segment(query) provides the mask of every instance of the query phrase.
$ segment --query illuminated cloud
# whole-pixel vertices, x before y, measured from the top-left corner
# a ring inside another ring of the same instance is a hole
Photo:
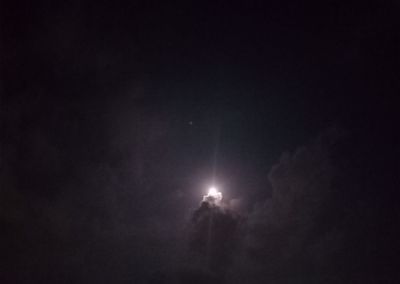
[[[203,196],[203,201],[205,201],[212,204],[217,205],[219,205],[223,197],[222,198],[222,193],[218,191],[218,190],[215,186],[211,186],[213,187],[210,187],[207,195]]]

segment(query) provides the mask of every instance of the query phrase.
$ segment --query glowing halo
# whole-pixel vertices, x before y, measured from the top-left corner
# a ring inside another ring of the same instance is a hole
[[[203,197],[203,201],[209,202],[209,203],[217,205],[221,202],[222,198],[222,193],[218,191],[218,190],[215,186],[211,186],[208,191],[208,194],[204,196]]]
[[[213,196],[219,195],[217,194],[219,193],[216,187],[213,186],[209,188],[208,195]]]

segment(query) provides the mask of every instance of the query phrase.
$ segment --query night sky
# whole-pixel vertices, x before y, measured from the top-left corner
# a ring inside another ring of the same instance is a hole
[[[399,253],[398,131],[396,98],[400,90],[400,3],[392,1],[210,1],[156,2],[152,1],[1,1],[0,16],[0,283],[399,283],[397,260]],[[200,201],[213,183],[222,191],[224,204],[212,209]]]

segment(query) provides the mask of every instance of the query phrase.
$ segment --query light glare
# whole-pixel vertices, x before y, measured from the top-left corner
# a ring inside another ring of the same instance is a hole
[[[212,196],[216,196],[218,193],[218,189],[217,191],[216,187],[210,187],[208,193],[208,195]]]
[[[208,193],[207,195],[203,196],[203,201],[206,201],[212,204],[217,205],[221,202],[222,198],[222,193],[218,191],[218,189],[214,186],[213,186],[209,188]]]

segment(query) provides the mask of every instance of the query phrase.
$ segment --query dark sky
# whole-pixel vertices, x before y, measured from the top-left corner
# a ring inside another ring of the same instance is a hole
[[[345,243],[327,263],[335,263],[326,275],[335,274],[346,247],[354,243],[356,236],[367,235],[361,246],[348,254],[353,257],[377,242],[386,243],[380,257],[389,259],[387,252],[398,249],[391,230],[398,215],[394,202],[399,195],[394,188],[397,165],[395,99],[399,91],[400,35],[399,4],[395,1],[213,1],[209,4],[191,1],[176,2],[134,1],[2,1],[0,9],[1,49],[0,113],[1,225],[4,229],[0,247],[6,251],[5,278],[8,282],[59,283],[90,283],[113,280],[117,283],[145,283],[153,273],[173,273],[167,263],[176,263],[185,246],[180,245],[190,214],[198,205],[214,175],[227,200],[234,199],[239,203],[250,227],[259,217],[268,224],[266,204],[291,204],[288,197],[279,197],[286,187],[297,187],[319,165],[332,175],[332,183],[321,182],[323,188],[332,188],[335,197],[315,194],[328,210],[302,215],[310,228],[306,239],[298,230],[293,238],[309,244],[320,235],[329,222],[344,237]],[[373,265],[373,279],[380,282],[386,262],[367,254],[373,261],[366,261],[344,273],[353,280]],[[250,274],[249,262],[238,267],[256,283],[274,279],[273,273]],[[268,264],[273,256],[277,259],[284,254],[272,252],[269,257],[255,257],[257,265],[280,275]],[[321,138],[333,129],[339,129],[338,146]],[[309,165],[308,161],[324,156],[326,152],[333,157],[331,165],[320,162]],[[351,231],[352,224],[367,216],[372,222]],[[281,270],[288,275],[297,275],[298,271],[291,264]],[[379,234],[380,226],[391,231],[387,239]],[[278,168],[288,172],[283,180],[276,173]],[[293,156],[289,163],[281,156],[285,151]],[[243,240],[241,249],[252,253]],[[268,250],[268,245],[261,245],[258,251]],[[297,208],[308,208],[305,201]],[[350,212],[343,209],[358,207]]]

